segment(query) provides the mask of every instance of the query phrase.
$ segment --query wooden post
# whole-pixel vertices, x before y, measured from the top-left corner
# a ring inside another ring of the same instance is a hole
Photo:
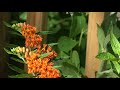
[[[47,29],[47,12],[28,12],[27,17],[27,23],[36,27],[38,31],[45,30]]]
[[[48,16],[47,12],[28,12],[27,15],[27,23],[31,25],[36,27],[37,29],[37,31],[42,31],[47,29],[47,24]],[[41,37],[45,38],[43,40],[43,42],[46,42],[46,36],[45,35]],[[27,71],[27,67],[26,69],[27,66],[25,64],[25,71]]]
[[[7,78],[8,77],[8,73],[7,62],[7,54],[4,50],[5,46],[5,42],[9,41],[6,39],[8,39],[7,34],[7,29],[8,29],[3,23],[3,21],[9,21],[10,19],[10,13],[8,12],[0,12],[0,78]]]
[[[104,18],[104,12],[90,12],[89,15],[88,27],[87,40],[86,56],[86,60],[85,71],[85,75],[89,78],[95,78],[95,74],[97,70],[98,72],[99,66],[100,68],[101,61],[95,58],[98,53],[98,45],[97,30],[97,24],[99,24],[99,26],[102,22]]]

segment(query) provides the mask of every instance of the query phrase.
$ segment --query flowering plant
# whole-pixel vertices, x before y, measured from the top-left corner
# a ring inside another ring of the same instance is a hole
[[[20,47],[20,46],[13,48],[12,48],[9,50],[5,48],[5,50],[8,54],[12,54],[17,56],[22,60],[16,60],[19,62],[26,64],[27,68],[27,69],[26,73],[32,77],[39,78],[58,78],[62,75],[60,75],[60,71],[54,67],[54,62],[53,64],[52,59],[54,59],[57,55],[57,54],[54,50],[53,51],[51,46],[47,44],[42,44],[42,38],[41,36],[37,34],[36,29],[36,27],[34,27],[28,24],[24,23],[16,23],[18,24],[14,24],[10,27],[13,29],[17,30],[25,39],[25,47]],[[19,76],[18,74],[17,76]]]

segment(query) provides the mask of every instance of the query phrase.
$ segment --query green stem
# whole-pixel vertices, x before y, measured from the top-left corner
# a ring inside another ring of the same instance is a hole
[[[82,29],[79,40],[79,47],[80,47],[82,39],[83,33],[83,29]]]
[[[99,71],[97,73],[101,72],[105,70],[106,70],[107,61],[102,61],[101,64]],[[100,77],[96,75],[96,78],[98,78]]]
[[[74,16],[74,14],[71,18],[71,24],[69,36],[70,37],[72,29],[73,22]]]

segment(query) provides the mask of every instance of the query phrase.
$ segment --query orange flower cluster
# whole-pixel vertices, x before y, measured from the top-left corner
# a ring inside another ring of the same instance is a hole
[[[43,44],[42,48],[43,47],[42,49],[41,47],[41,43],[42,39],[39,35],[35,34],[36,32],[36,28],[31,26],[28,24],[22,23],[24,24],[19,23],[18,26],[21,27],[22,33],[22,34],[25,38],[25,44],[27,48],[28,46],[29,50],[26,50],[25,53],[25,57],[27,62],[28,68],[28,73],[31,74],[36,74],[34,75],[38,78],[56,78],[60,77],[60,73],[59,70],[58,70],[54,68],[53,67],[53,62],[51,60],[58,55],[56,53],[55,51],[51,49],[51,47],[46,44]],[[39,56],[45,53],[51,53],[47,55],[48,56],[42,57],[40,58]],[[36,49],[37,47],[37,51],[33,52],[30,48],[34,48]]]
[[[24,23],[23,24],[19,23],[18,22],[18,26],[21,27],[22,33],[22,34],[25,38],[26,39],[25,42],[25,46],[28,47],[33,48],[31,47],[40,48],[40,43],[42,40],[42,39],[39,35],[35,34],[36,32],[36,27],[34,27],[28,24]]]

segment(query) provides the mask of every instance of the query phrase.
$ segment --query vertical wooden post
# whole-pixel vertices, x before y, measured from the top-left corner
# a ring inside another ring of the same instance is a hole
[[[7,55],[5,51],[4,50],[5,46],[5,42],[9,41],[6,39],[8,39],[7,34],[7,29],[8,29],[3,23],[3,21],[9,21],[10,19],[10,13],[8,12],[0,12],[0,78],[4,78],[8,77],[8,73],[7,69],[8,71],[7,64]]]
[[[27,23],[36,27],[38,31],[45,30],[47,29],[47,12],[28,12],[27,17]]]
[[[95,57],[98,53],[98,45],[97,30],[97,24],[99,24],[99,26],[102,22],[104,18],[104,12],[90,12],[89,15],[88,29],[87,38],[87,42],[86,57],[86,62],[85,69],[85,73],[88,78],[95,78],[95,72],[98,71],[98,70],[100,66],[101,61],[96,59]]]
[[[47,24],[48,16],[47,12],[28,12],[27,15],[27,23],[31,25],[36,27],[38,31],[46,30],[47,28]],[[46,35],[42,36],[44,41],[43,42],[47,41],[46,40],[46,36],[44,36]],[[27,71],[27,67],[26,69],[27,66],[25,64],[25,71]]]

